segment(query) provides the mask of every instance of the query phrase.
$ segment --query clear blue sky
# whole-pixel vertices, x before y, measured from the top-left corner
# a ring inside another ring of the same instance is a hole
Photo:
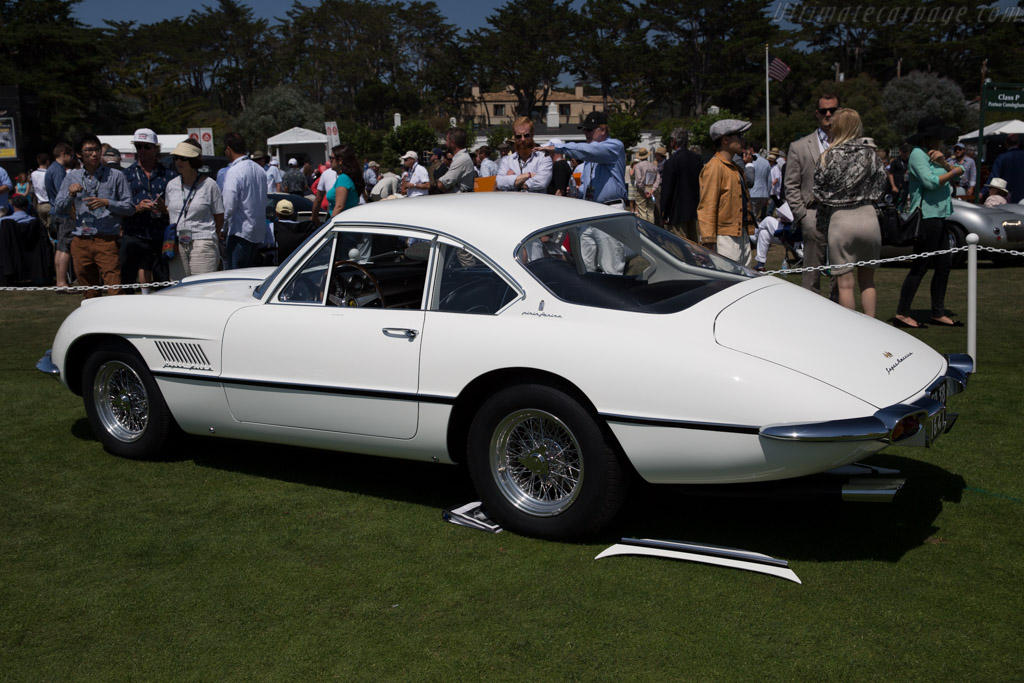
[[[186,16],[194,9],[201,10],[204,5],[215,6],[217,0],[178,0],[174,2],[155,2],[151,0],[128,2],[121,0],[84,0],[75,6],[74,15],[87,26],[102,26],[104,20],[133,21],[144,24],[180,16]],[[504,4],[504,0],[435,0],[440,12],[456,27],[466,30],[478,28],[485,24],[486,18],[494,9]],[[273,21],[275,16],[284,17],[293,4],[290,0],[245,0],[245,4],[253,9],[256,16]],[[308,5],[314,2],[304,2]]]

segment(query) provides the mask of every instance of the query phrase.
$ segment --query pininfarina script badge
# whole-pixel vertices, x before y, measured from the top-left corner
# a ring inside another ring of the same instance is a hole
[[[898,358],[894,363],[886,368],[887,374],[891,374],[900,364],[913,355],[913,352],[909,352],[909,353],[903,356]],[[886,357],[890,357],[893,355],[885,351]]]

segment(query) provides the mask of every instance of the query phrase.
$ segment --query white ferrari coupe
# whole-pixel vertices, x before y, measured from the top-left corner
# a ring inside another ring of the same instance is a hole
[[[578,537],[597,531],[617,514],[631,469],[653,483],[722,484],[788,479],[835,469],[894,445],[928,446],[953,424],[946,398],[963,390],[974,363],[968,355],[943,356],[909,335],[775,277],[764,277],[621,211],[587,201],[514,193],[481,193],[384,201],[346,211],[314,233],[279,266],[194,276],[154,295],[89,299],[63,322],[45,366],[83,400],[92,427],[108,452],[133,459],[159,456],[178,433],[467,465],[487,513],[511,531],[553,538]]]

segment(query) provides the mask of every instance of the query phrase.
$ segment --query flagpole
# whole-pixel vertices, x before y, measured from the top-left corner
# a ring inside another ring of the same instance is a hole
[[[766,107],[766,143],[765,150],[771,150],[770,122],[769,69],[769,46],[766,42],[765,49],[765,85]]]

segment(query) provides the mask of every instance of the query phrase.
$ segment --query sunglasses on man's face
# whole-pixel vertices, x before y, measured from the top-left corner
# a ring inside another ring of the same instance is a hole
[[[818,108],[817,113],[823,116],[834,114],[838,109],[840,107],[829,107],[827,108]]]
[[[135,146],[137,150],[150,150],[155,149],[155,145],[142,143],[143,144],[136,144]]]
[[[515,134],[514,137],[516,139],[529,139],[533,137],[533,133],[525,133],[523,134]]]

